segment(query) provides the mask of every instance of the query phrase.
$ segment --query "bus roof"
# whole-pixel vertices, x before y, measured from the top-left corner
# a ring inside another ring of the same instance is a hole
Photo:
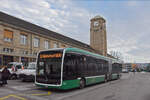
[[[112,59],[114,58],[107,57],[97,54],[87,51],[76,48],[65,48],[65,51],[68,52],[75,52],[82,53],[83,54],[92,56],[100,58],[108,61],[111,60],[115,62],[120,62],[116,59]]]
[[[42,52],[47,51],[60,50],[65,50],[65,52],[73,52],[80,53],[91,56],[103,59],[108,61],[111,60],[114,62],[118,62],[121,63],[121,61],[119,60],[108,57],[100,55],[100,54],[93,53],[88,51],[77,48],[51,48],[53,49],[43,50],[39,51]]]

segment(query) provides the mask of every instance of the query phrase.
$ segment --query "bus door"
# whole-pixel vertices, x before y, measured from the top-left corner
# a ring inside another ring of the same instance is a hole
[[[113,64],[112,60],[109,60],[109,70],[108,71],[109,79],[111,79],[112,69],[112,62]]]

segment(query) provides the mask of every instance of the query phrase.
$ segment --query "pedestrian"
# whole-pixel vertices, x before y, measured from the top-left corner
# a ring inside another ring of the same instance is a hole
[[[133,72],[135,76],[135,68],[133,71]]]
[[[10,71],[8,70],[7,66],[3,66],[5,67],[3,68],[1,74],[2,72],[2,80],[3,84],[7,84],[7,80],[8,80],[10,75]]]
[[[4,85],[3,84],[2,79],[2,74],[0,70],[0,86]]]

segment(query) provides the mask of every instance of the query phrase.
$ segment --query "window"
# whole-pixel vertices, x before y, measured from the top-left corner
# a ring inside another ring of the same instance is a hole
[[[65,48],[66,47],[63,43],[61,46],[61,48]]]
[[[20,53],[26,55],[28,54],[28,51],[22,50],[21,49]]]
[[[20,43],[24,45],[28,44],[27,43],[27,36],[22,34],[21,33],[20,39]]]
[[[13,32],[8,30],[4,30],[4,41],[11,42],[13,38]]]
[[[98,26],[99,24],[98,20],[97,22],[96,20],[94,23],[94,26]]]
[[[45,49],[49,49],[49,41],[46,40],[44,43]]]
[[[28,54],[28,51],[24,51],[24,54]]]
[[[37,55],[37,51],[35,51],[34,50],[33,55]]]
[[[122,65],[116,62],[112,64],[112,73],[121,72],[122,68],[121,67]]]
[[[77,65],[77,56],[73,54],[69,53],[66,53],[64,61],[64,71],[63,69],[64,75],[64,79],[68,80],[73,79],[75,79],[77,76],[77,69],[76,71],[77,67],[76,69]]]
[[[21,69],[23,67],[20,65],[16,65],[17,70],[18,69]]]
[[[58,43],[54,43],[53,46],[53,48],[58,48],[59,47]]]
[[[39,77],[37,77],[37,81],[40,82],[41,80],[41,83],[52,84],[57,84],[57,85],[61,83],[61,72],[62,56],[63,50],[56,50],[58,51],[53,51],[49,52],[51,51],[40,52],[39,57],[38,55],[37,68],[37,72]],[[57,56],[51,56],[53,55],[57,55],[57,54],[61,55],[59,57]],[[47,55],[50,57],[46,58],[46,56]],[[43,57],[41,56],[44,55]]]
[[[39,42],[40,42],[39,38],[34,38],[34,47],[39,47]]]
[[[3,52],[10,53],[12,53],[14,50],[10,48],[3,48]]]
[[[94,32],[98,32],[99,30],[98,29],[94,29]]]
[[[101,26],[100,29],[101,30],[104,28]]]

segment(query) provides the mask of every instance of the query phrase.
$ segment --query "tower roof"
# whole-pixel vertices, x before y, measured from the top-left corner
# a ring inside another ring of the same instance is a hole
[[[99,15],[98,15],[93,18],[104,18]]]
[[[101,19],[105,21],[105,19],[99,15],[96,15],[95,17],[90,20]]]

